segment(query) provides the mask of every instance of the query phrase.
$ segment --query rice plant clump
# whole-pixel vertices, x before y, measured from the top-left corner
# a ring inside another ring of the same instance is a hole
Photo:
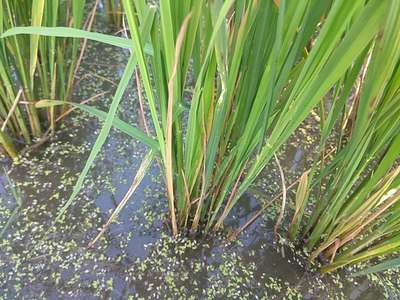
[[[70,99],[78,60],[79,40],[35,35],[19,35],[0,40],[0,117],[1,123],[0,144],[5,153],[13,158],[17,156],[22,145],[30,145],[35,138],[42,138],[54,132],[58,117],[65,113],[65,107],[60,109],[54,108],[39,109],[34,106],[34,102],[44,99],[54,99],[63,100]],[[74,28],[81,28],[83,20],[85,1],[48,1],[42,0],[26,1],[9,0],[0,2],[0,34],[11,28],[18,26],[70,26]]]
[[[232,208],[281,146],[329,90],[347,74],[365,53],[379,33],[395,34],[396,23],[386,23],[387,18],[397,7],[388,1],[372,1],[365,5],[364,1],[279,1],[198,1],[194,2],[162,1],[158,10],[140,1],[123,1],[133,44],[133,53],[136,57],[146,96],[150,106],[152,119],[163,163],[168,193],[172,230],[175,235],[181,227],[196,232],[200,229],[207,231],[220,229]],[[148,60],[144,53],[146,44],[151,44],[153,52]],[[389,57],[391,64],[397,63],[396,57]]]
[[[381,34],[376,37],[371,46],[358,60],[336,88],[337,92],[323,128],[320,149],[321,160],[328,162],[319,166],[315,165],[297,194],[296,214],[293,220],[290,232],[292,240],[298,235],[307,239],[306,245],[311,252],[311,260],[322,254],[332,262],[322,270],[328,272],[349,264],[359,263],[373,258],[397,253],[400,249],[400,122],[400,33],[398,29],[400,25],[400,5],[396,4],[388,14]],[[335,122],[339,126],[335,150],[330,157],[325,155],[327,151],[325,143],[330,132],[335,131],[334,126]],[[354,79],[358,76],[358,88],[354,92],[351,105],[346,104]],[[309,216],[303,217],[307,204],[312,212]],[[312,204],[308,200],[312,197],[316,198]]]

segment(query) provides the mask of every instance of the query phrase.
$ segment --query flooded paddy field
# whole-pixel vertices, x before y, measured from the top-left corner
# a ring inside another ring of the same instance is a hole
[[[171,238],[168,226],[168,211],[164,180],[156,162],[119,216],[93,248],[88,247],[129,188],[139,165],[147,150],[142,144],[114,129],[84,184],[83,190],[59,222],[53,223],[58,211],[67,200],[99,131],[99,121],[83,112],[75,111],[62,125],[57,134],[49,141],[26,153],[15,164],[2,157],[0,184],[0,230],[5,229],[0,240],[0,299],[266,299],[399,299],[400,272],[394,270],[376,275],[352,278],[349,269],[330,275],[320,275],[317,266],[310,265],[302,251],[285,241],[285,223],[290,222],[291,206],[287,212],[280,237],[275,237],[273,228],[281,204],[277,200],[235,240],[231,241],[226,238],[228,232],[243,224],[266,203],[281,191],[278,167],[272,163],[263,172],[257,182],[243,198],[225,225],[224,231],[216,235],[193,238],[182,235],[175,239]],[[127,59],[127,54],[89,41],[90,55],[85,59],[73,101],[81,101],[106,92],[88,104],[103,110],[107,108]],[[305,157],[310,158],[317,138],[313,132],[314,125],[312,115],[278,154],[288,183],[294,181],[309,165]],[[125,96],[118,117],[140,127],[137,94],[134,82]]]

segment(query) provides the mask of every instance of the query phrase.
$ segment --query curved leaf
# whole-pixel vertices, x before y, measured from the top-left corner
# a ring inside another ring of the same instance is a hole
[[[8,30],[3,33],[0,37],[3,38],[23,34],[35,34],[45,36],[65,37],[72,38],[82,38],[91,40],[119,47],[128,49],[132,48],[133,43],[132,43],[131,39],[118,37],[110,35],[100,33],[92,32],[74,28],[66,27],[52,27],[30,26],[25,27],[15,27]],[[146,54],[152,55],[153,52],[151,47],[148,45],[146,45],[145,50]]]
[[[154,150],[158,151],[159,147],[158,143],[152,138],[147,135],[142,131],[117,117],[115,117],[113,121],[113,126],[118,129],[130,136],[134,138],[139,140]],[[107,113],[88,105],[62,101],[60,100],[41,100],[34,105],[39,108],[55,106],[67,104],[78,108],[96,117],[102,121],[106,121]]]

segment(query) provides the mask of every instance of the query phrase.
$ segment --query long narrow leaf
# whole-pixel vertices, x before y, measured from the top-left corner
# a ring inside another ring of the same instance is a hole
[[[115,116],[112,123],[114,127],[120,130],[130,136],[134,138],[139,140],[150,147],[154,150],[158,151],[159,147],[158,143],[152,138],[147,135],[142,131]],[[107,117],[107,113],[88,105],[70,102],[67,102],[59,100],[41,100],[34,105],[39,108],[46,107],[58,106],[67,104],[78,108],[96,117],[101,121],[105,121]]]
[[[131,55],[128,62],[114,96],[108,112],[104,123],[93,147],[85,164],[84,168],[80,174],[76,183],[74,187],[73,186],[73,191],[66,203],[63,206],[58,213],[55,221],[57,221],[61,218],[72,203],[81,189],[84,181],[97,156],[106,140],[112,126],[119,104],[128,85],[129,81],[133,74],[135,69],[136,63],[136,59],[134,55]]]

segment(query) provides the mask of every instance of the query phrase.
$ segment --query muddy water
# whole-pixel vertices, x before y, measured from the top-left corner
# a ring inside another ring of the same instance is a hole
[[[223,234],[202,239],[190,239],[183,237],[173,240],[168,233],[167,204],[164,185],[158,167],[155,163],[117,220],[91,250],[86,248],[127,191],[143,156],[148,149],[114,129],[80,193],[60,223],[53,224],[54,217],[68,197],[99,130],[100,122],[84,113],[76,112],[60,129],[52,141],[29,153],[13,166],[4,158],[1,163],[9,174],[12,184],[8,183],[5,173],[0,177],[0,229],[5,225],[17,204],[11,190],[16,190],[22,202],[22,206],[0,240],[0,299],[136,299],[140,298],[169,299],[229,299],[384,299],[388,292],[380,288],[381,284],[364,278],[350,279],[347,272],[321,277],[315,267],[309,265],[301,252],[288,244],[283,237],[277,241],[272,231],[273,221],[280,205],[274,205],[234,242],[228,242]],[[92,104],[101,110],[106,108],[126,60],[126,53],[94,43],[89,44],[88,55],[80,75],[78,88],[74,97],[79,101],[104,91],[111,92],[95,100]],[[270,165],[263,173],[257,183],[235,209],[225,228],[235,228],[243,223],[279,190],[280,177],[275,165]],[[279,155],[289,183],[307,167],[306,153],[312,151],[313,141],[306,140],[314,133],[312,119],[296,135]],[[119,113],[120,118],[138,126],[138,102],[133,83],[125,97]]]

